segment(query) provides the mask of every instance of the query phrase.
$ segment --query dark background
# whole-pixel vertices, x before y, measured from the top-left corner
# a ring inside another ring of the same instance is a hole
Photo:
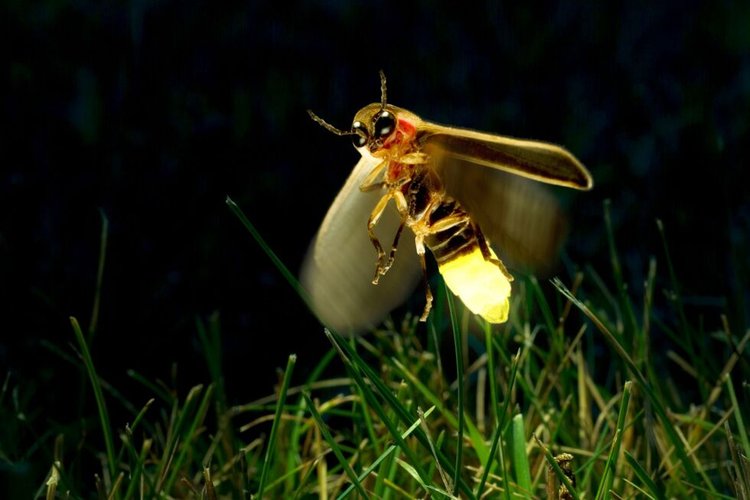
[[[328,134],[306,116],[307,107],[339,127],[347,127],[358,108],[379,99],[378,69],[388,75],[389,101],[434,121],[564,144],[588,166],[597,182],[594,192],[575,195],[570,209],[574,227],[567,263],[592,266],[612,285],[603,220],[602,200],[611,198],[613,224],[629,285],[640,290],[650,255],[658,257],[661,277],[667,274],[655,219],[662,218],[686,304],[713,322],[725,311],[738,332],[746,328],[750,213],[746,173],[750,136],[750,6],[749,2],[531,2],[278,2],[230,2],[220,5],[190,1],[79,2],[6,0],[0,7],[1,96],[0,171],[0,368],[17,384],[34,388],[34,407],[56,423],[76,416],[69,396],[79,389],[80,373],[40,343],[45,339],[69,353],[73,335],[67,318],[73,314],[87,328],[94,298],[102,210],[110,222],[100,319],[92,350],[100,373],[140,406],[150,395],[125,374],[132,367],[150,378],[167,378],[175,361],[184,386],[207,381],[194,321],[220,311],[229,397],[237,404],[269,393],[289,353],[298,352],[300,366],[310,366],[328,346],[319,325],[225,204],[227,194],[238,203],[284,262],[295,271],[319,222],[358,156],[348,141]]]

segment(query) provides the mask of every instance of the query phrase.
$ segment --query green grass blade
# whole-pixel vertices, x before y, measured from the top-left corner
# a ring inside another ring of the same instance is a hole
[[[390,500],[394,493],[393,489],[389,485],[394,483],[398,469],[398,465],[397,461],[400,457],[400,450],[397,448],[383,463],[376,480],[374,493],[378,498],[382,498],[384,500]]]
[[[57,486],[59,485],[61,477],[60,470],[62,464],[60,460],[54,460],[51,469],[45,482],[46,490],[46,500],[54,500],[56,497]],[[34,498],[38,498],[41,494],[41,490],[40,490]]]
[[[357,386],[356,388],[359,398],[357,406],[362,419],[364,422],[364,426],[367,432],[367,435],[373,447],[378,447],[380,450],[380,440],[378,439],[366,399],[361,389]]]
[[[395,445],[390,445],[372,464],[363,470],[358,477],[359,484],[360,483],[364,482],[367,477],[385,460],[395,451],[399,448]],[[404,439],[408,438],[420,424],[420,420],[417,420],[404,432],[400,435]],[[344,499],[353,492],[356,487],[353,482],[338,498],[340,500]],[[436,408],[433,406],[424,413],[425,418],[430,416]]]
[[[661,423],[683,466],[688,477],[688,482],[692,484],[698,484],[698,474],[688,454],[684,444],[678,435],[666,411],[661,399],[641,372],[623,347],[616,338],[591,310],[571,293],[557,277],[552,280],[553,285],[589,318],[603,335],[611,347],[616,351],[618,355],[625,363],[631,374],[648,397]]]
[[[91,316],[87,333],[87,340],[89,344],[92,342],[97,328],[101,301],[101,294],[106,257],[107,242],[108,236],[108,228],[109,224],[108,219],[102,208],[99,209],[102,225],[100,237],[100,245],[94,296]]]
[[[490,393],[490,407],[492,408],[495,419],[495,425],[497,425],[499,420],[499,416],[497,412],[499,405],[498,389],[497,387],[495,358],[492,340],[492,334],[490,324],[484,321],[485,349],[487,357],[487,368]]]
[[[129,402],[124,395],[105,380],[99,377],[99,383],[104,394],[108,394],[115,401],[119,403],[132,415],[137,415],[138,413],[136,406]],[[81,365],[80,360],[62,350],[54,344],[42,338],[40,345],[72,366],[81,371],[82,375],[86,367]],[[145,424],[150,427],[150,423]]]
[[[648,493],[654,498],[658,500],[666,500],[663,489],[657,485],[649,474],[637,460],[626,450],[624,450],[624,455],[628,464],[647,489]]]
[[[737,497],[732,495],[722,494],[696,485],[692,485],[696,492],[703,495],[695,495],[694,498],[708,498],[712,500],[737,500]]]
[[[315,405],[306,392],[303,392],[303,397],[312,416],[326,441],[331,448],[337,459],[354,486],[363,498],[370,498],[358,478],[345,458],[341,449],[331,434],[328,428],[323,421],[321,416],[317,410]],[[263,498],[260,494],[258,498]]]
[[[730,374],[726,373],[725,378],[728,393],[732,404],[734,417],[737,425],[741,443],[744,450],[745,457],[750,457],[750,443],[748,440],[748,436],[744,422],[741,409],[739,405]]]
[[[420,416],[421,429],[422,429],[427,437],[431,453],[434,459],[430,465],[429,470],[429,477],[435,477],[435,472],[437,471],[446,491],[453,489],[451,480],[439,465],[436,452],[436,446],[432,440],[430,429],[423,414],[418,407],[418,412]],[[438,447],[443,445],[444,441],[445,432],[441,431],[438,435],[437,444]]]
[[[506,498],[511,499],[507,469],[504,465],[504,459],[502,447],[500,444],[506,417],[511,398],[512,391],[515,385],[516,378],[518,371],[519,361],[521,357],[520,349],[511,361],[511,373],[508,386],[508,392],[504,400],[503,406],[496,419],[496,426],[487,460],[485,462],[483,473],[475,492],[475,497],[482,498],[485,485],[491,470],[492,460],[496,452],[498,453],[499,467],[503,474],[504,490]],[[495,385],[493,370],[492,384]]]
[[[731,460],[734,473],[730,476],[733,483],[733,488],[738,498],[746,499],[750,496],[750,459],[741,453],[731,430],[729,423],[725,420],[724,425],[724,430],[728,447],[730,451]]]
[[[390,500],[392,496],[396,493],[396,489],[392,485],[397,481],[396,477],[400,468],[397,459],[402,458],[400,448],[397,448],[383,463],[375,482],[374,495],[385,500]],[[402,381],[399,385],[397,395],[397,399],[402,399],[405,393],[409,388],[407,384]],[[387,413],[388,418],[391,422],[398,420],[395,409],[390,408]],[[431,475],[432,471],[427,471]]]
[[[306,412],[304,400],[301,400],[296,411],[296,418],[292,421],[289,442],[289,446],[286,459],[288,464],[294,463],[300,452],[301,437],[304,432],[303,418]],[[314,383],[336,355],[335,349],[330,349],[320,360],[311,371],[304,384],[305,388],[309,391],[310,386]],[[290,475],[285,483],[286,491],[290,492],[294,490],[294,478]]]
[[[626,381],[624,385],[619,413],[613,441],[612,445],[610,449],[610,454],[606,462],[604,473],[595,498],[597,499],[608,498],[612,490],[616,472],[616,468],[619,455],[620,447],[622,440],[622,436],[625,429],[625,424],[630,398],[632,382]]]
[[[152,440],[146,439],[141,447],[141,451],[138,455],[133,451],[135,465],[129,478],[129,483],[123,500],[128,500],[134,497],[136,490],[140,485],[141,480],[143,479],[144,483],[148,482],[150,489],[149,491],[153,491],[154,484],[153,483],[150,476],[143,474],[146,465],[146,461],[150,451]]]
[[[429,493],[431,490],[430,485],[423,480],[413,466],[399,458],[396,462],[424,491]]]
[[[159,399],[163,401],[168,405],[172,405],[176,402],[176,397],[164,388],[154,383],[144,376],[134,370],[130,369],[125,373],[130,377],[144,386],[152,393],[158,396]]]
[[[526,450],[526,442],[523,415],[519,413],[513,416],[511,430],[512,428],[512,447],[511,445],[512,452],[513,464],[517,483],[523,491],[528,493],[532,492],[531,474],[529,462]]]
[[[448,289],[444,282],[444,286],[449,310],[454,343],[458,387],[457,392],[457,401],[458,421],[456,443],[457,452],[456,452],[452,495],[458,494],[459,482],[462,469],[463,449],[463,436],[465,424],[464,401],[465,397],[463,343],[462,332],[459,328],[456,314],[453,294]]]
[[[527,280],[525,280],[535,301],[538,306],[544,320],[544,325],[546,325],[548,332],[553,335],[557,328],[557,324],[556,317],[553,313],[546,298],[537,278],[533,275]],[[556,349],[562,350],[559,345]]]
[[[245,215],[238,205],[227,195],[225,202],[232,211],[240,220],[261,248],[271,260],[287,281],[292,287],[296,291],[309,307],[311,303],[310,299],[306,291],[304,290],[294,274],[290,272],[288,268],[283,263],[266,242],[254,226]]]
[[[93,389],[105,444],[107,460],[108,471],[112,480],[116,479],[117,464],[115,460],[114,439],[113,441],[112,430],[109,417],[100,382],[93,363],[89,349],[78,322],[75,317],[70,317],[70,321],[80,350],[87,373]]]
[[[207,328],[205,324],[198,316],[195,320],[196,329],[209,373],[216,396],[215,397],[219,406],[218,410],[220,413],[226,410],[226,404],[224,386],[224,378],[222,372],[222,357],[221,340],[218,314],[214,312],[209,319],[209,324]]]
[[[380,377],[348,344],[341,336],[327,329],[326,334],[342,355],[344,362],[351,366],[357,368],[350,372],[368,397],[368,402],[378,414],[387,426],[391,424],[379,402],[374,398],[368,384],[365,383],[359,371],[364,374],[380,396],[387,402],[403,425],[407,427],[413,422],[414,416],[403,406],[401,402],[383,382]],[[419,463],[410,447],[406,446],[395,428],[388,427],[392,437],[402,445],[401,449],[414,466]],[[436,450],[439,462],[448,474],[453,474],[453,465],[439,449]],[[418,429],[414,432],[414,436],[426,450],[430,450],[428,438]],[[464,495],[470,498],[474,498],[472,491],[462,478],[459,484]],[[416,469],[421,471],[421,466]]]
[[[614,232],[610,214],[611,199],[604,200],[604,216],[611,263],[616,285],[620,299],[620,303],[629,326],[625,331],[632,333],[638,331],[638,324],[636,319],[633,305],[627,293],[627,287],[624,280],[619,257],[614,237]],[[626,342],[630,345],[630,338]]]
[[[169,492],[164,488],[170,478],[172,469],[172,464],[175,455],[178,451],[185,423],[191,413],[198,396],[203,389],[203,385],[196,385],[189,391],[182,408],[179,407],[179,401],[175,399],[171,412],[167,435],[163,447],[162,455],[158,463],[157,471],[154,476],[158,478],[156,484],[155,492],[160,493]]]
[[[214,389],[213,385],[209,385],[202,398],[195,413],[186,430],[183,434],[183,439],[180,440],[180,451],[172,462],[171,472],[164,486],[164,490],[168,492],[172,491],[172,488],[177,480],[178,476],[182,471],[182,467],[188,455],[192,452],[197,430],[200,424],[204,421],[210,402],[212,398]],[[187,408],[182,409],[185,413]]]
[[[152,398],[144,405],[140,411],[136,416],[132,424],[126,426],[126,430],[123,435],[125,444],[132,446],[132,440],[135,429],[136,430],[143,419],[147,411],[151,406],[151,405],[156,401]],[[118,463],[122,463],[122,457],[125,451],[126,447],[125,445],[121,449],[117,459]]]
[[[685,346],[686,350],[695,358],[696,354],[695,348],[693,344],[693,330],[686,316],[681,297],[680,289],[671,256],[663,223],[659,218],[656,222],[664,251],[667,268],[672,288],[671,301],[677,311],[682,331],[688,333],[684,336]]]
[[[350,373],[370,406],[376,413],[409,461],[413,463],[423,482],[428,482],[427,477],[422,468],[418,466],[419,462],[417,456],[400,435],[395,423],[387,417],[384,409],[373,393],[368,384],[361,375],[363,371],[381,396],[388,399],[388,395],[392,396],[389,389],[385,387],[379,377],[373,373],[366,373],[371,370],[366,364],[343,338],[326,329],[326,334],[334,346],[338,349],[342,359],[349,369]],[[397,413],[408,414],[407,410],[401,405],[398,399],[394,398],[396,402],[388,401]],[[416,434],[419,435],[419,429]]]
[[[257,496],[261,499],[263,498],[265,484],[268,474],[272,457],[272,453],[276,451],[276,440],[279,427],[288,389],[291,381],[291,377],[296,363],[296,355],[293,354],[289,356],[278,398],[274,418],[262,468]]]
[[[454,428],[458,428],[458,419],[449,408],[446,407],[440,396],[432,391],[411,372],[407,366],[395,359],[392,359],[393,365],[404,379],[409,381],[415,389],[423,395],[431,405],[434,405],[449,425]],[[489,453],[483,437],[474,423],[469,419],[465,419],[464,423],[465,427],[478,458],[483,462],[487,461]]]
[[[575,500],[579,500],[580,497],[567,476],[561,468],[555,458],[550,451],[536,435],[533,436],[538,445],[542,450],[549,466],[555,473],[557,477],[566,488],[571,497]]]

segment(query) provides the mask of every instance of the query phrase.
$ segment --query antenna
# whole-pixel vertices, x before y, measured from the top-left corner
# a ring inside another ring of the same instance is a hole
[[[308,109],[307,111],[310,117],[317,123],[327,130],[339,136],[343,136],[356,135],[354,132],[341,130],[328,123],[321,118],[316,115],[315,113]]]
[[[387,95],[386,78],[382,69],[379,72],[380,77],[381,89],[381,109],[385,109],[387,102]]]

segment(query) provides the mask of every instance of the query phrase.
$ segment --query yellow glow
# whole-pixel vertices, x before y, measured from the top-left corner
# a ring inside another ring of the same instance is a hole
[[[511,284],[495,263],[485,261],[480,250],[476,248],[474,252],[452,260],[439,266],[440,271],[452,292],[457,295],[472,312],[481,316],[490,323],[502,323],[507,321],[509,309],[509,299],[511,291]],[[492,250],[493,257],[497,258]]]

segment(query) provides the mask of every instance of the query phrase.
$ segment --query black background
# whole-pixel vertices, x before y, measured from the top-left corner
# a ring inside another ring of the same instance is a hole
[[[100,319],[92,350],[100,373],[140,406],[150,395],[125,374],[132,367],[150,378],[167,378],[175,361],[184,386],[207,381],[194,321],[220,311],[229,397],[236,404],[270,393],[289,353],[298,352],[300,366],[310,366],[328,346],[317,322],[226,206],[225,197],[231,195],[290,269],[297,270],[310,239],[358,156],[348,141],[327,133],[306,116],[307,107],[343,128],[361,106],[379,99],[378,69],[388,75],[389,101],[433,121],[564,144],[588,166],[596,181],[595,191],[576,195],[570,208],[574,226],[567,262],[592,266],[611,284],[601,202],[610,197],[614,227],[629,286],[641,288],[650,255],[658,257],[661,277],[667,275],[655,219],[662,218],[687,305],[714,322],[725,311],[740,332],[746,326],[750,214],[746,172],[750,139],[750,5],[746,2],[506,2],[228,2],[219,5],[184,0],[147,2],[3,2],[0,12],[2,68],[0,170],[0,368],[22,384],[35,388],[36,408],[58,422],[71,417],[70,395],[78,391],[79,372],[40,344],[43,339],[68,351],[73,335],[67,318],[72,315],[88,326],[94,294],[102,211],[110,222]]]

